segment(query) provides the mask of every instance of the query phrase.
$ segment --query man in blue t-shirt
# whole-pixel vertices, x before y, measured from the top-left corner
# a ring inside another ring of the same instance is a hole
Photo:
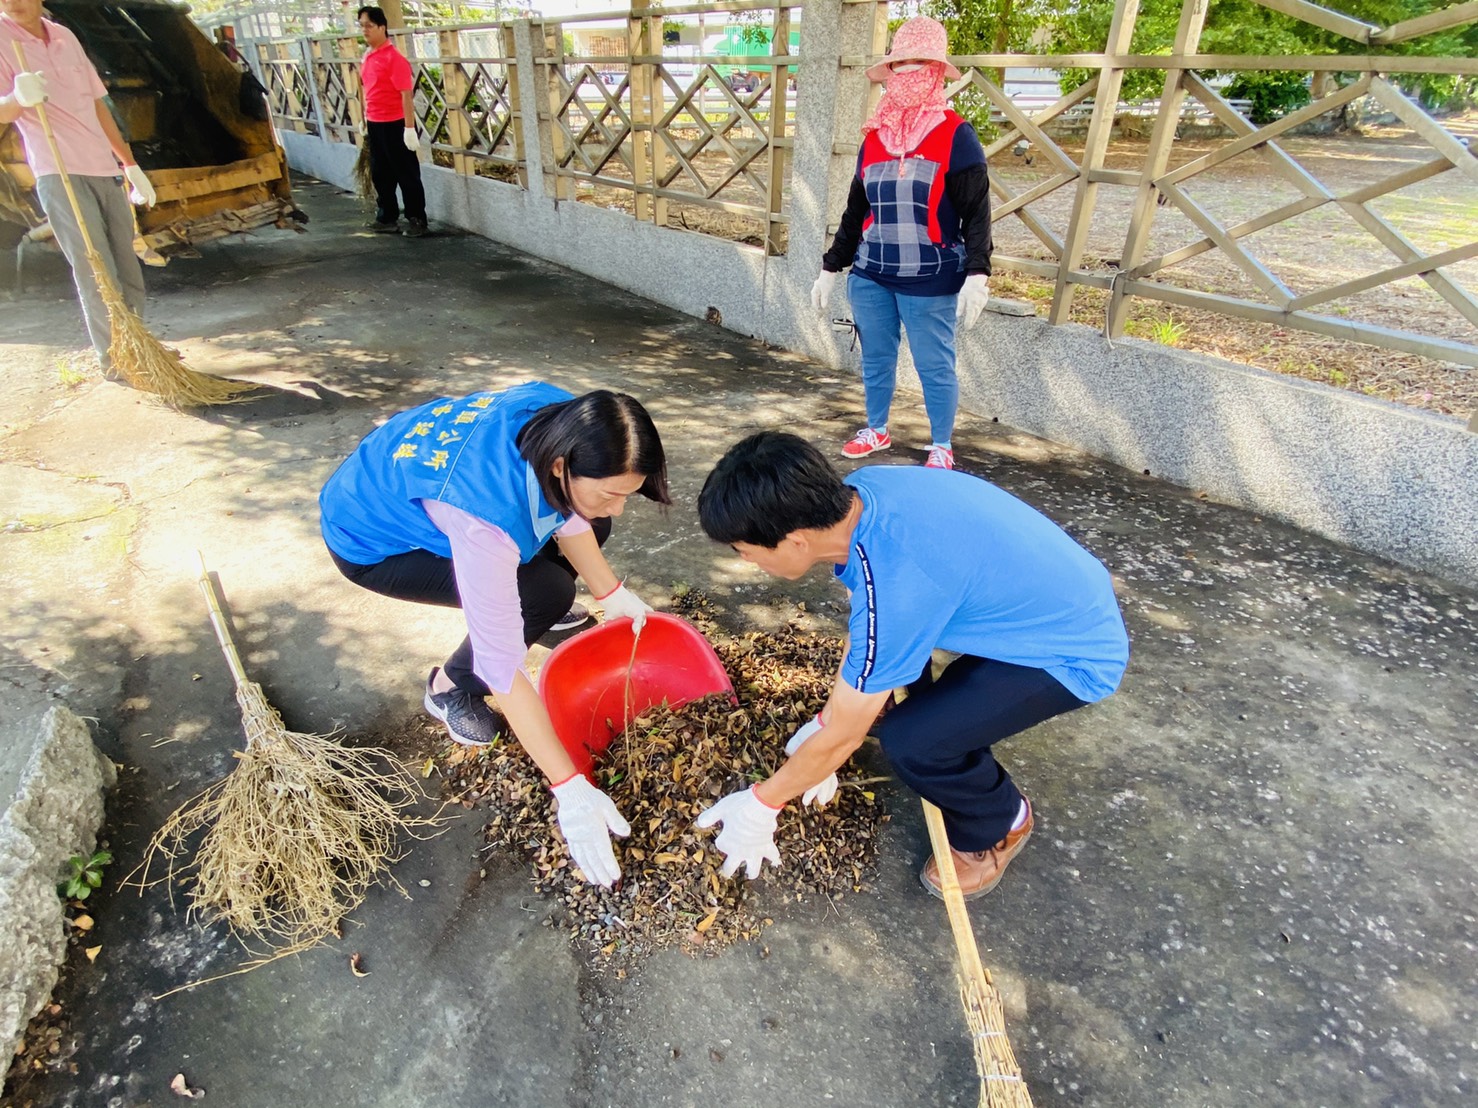
[[[994,742],[1114,692],[1128,663],[1128,641],[1108,571],[1043,514],[983,480],[962,473],[911,467],[868,467],[842,479],[816,449],[793,435],[763,431],[733,446],[709,475],[698,501],[704,532],[772,575],[796,580],[817,564],[828,563],[851,594],[849,642],[833,692],[818,716],[795,734],[785,749],[790,757],[772,777],[714,804],[698,819],[699,826],[725,825],[715,844],[726,853],[725,875],[744,864],[749,877],[757,876],[764,860],[780,862],[773,836],[778,810],[792,797],[823,805],[836,791],[835,771],[860,745],[897,686],[910,685],[910,696],[880,720],[880,742],[900,779],[942,810],[962,890],[968,899],[991,890],[1034,829],[1032,807],[991,752]],[[936,647],[960,655],[931,681],[930,659]],[[939,879],[932,858],[920,875],[927,889],[939,896]]]

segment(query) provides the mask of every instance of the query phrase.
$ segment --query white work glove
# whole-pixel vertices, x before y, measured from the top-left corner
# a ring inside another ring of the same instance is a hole
[[[644,602],[622,584],[606,596],[596,600],[604,607],[606,621],[630,617],[633,621],[633,632],[639,634],[644,625],[647,614],[653,611],[652,607]]]
[[[699,828],[708,828],[721,821],[724,827],[715,839],[715,846],[727,856],[720,872],[726,878],[732,876],[742,863],[745,867],[747,879],[753,879],[759,875],[764,861],[768,860],[777,868],[780,864],[778,848],[774,840],[779,811],[762,802],[752,788],[729,794],[701,813],[695,822]]]
[[[611,832],[623,838],[630,834],[630,826],[607,795],[595,786],[581,773],[551,789],[558,803],[557,822],[569,848],[573,861],[589,882],[610,888],[622,875],[610,841]]]
[[[15,102],[23,108],[30,108],[49,99],[44,74],[37,72],[20,72],[15,75],[12,96]]]
[[[403,136],[403,141],[406,149],[414,153],[419,152],[419,143],[416,130],[414,126],[409,126],[404,129]]]
[[[157,196],[156,191],[144,172],[137,164],[124,166],[124,175],[130,186],[130,200],[132,204],[151,207],[157,202]]]
[[[838,277],[838,273],[822,270],[811,289],[811,305],[816,312],[825,315]]]
[[[823,807],[833,799],[839,787],[836,773],[833,772],[820,782],[805,790],[801,798],[802,805],[813,804],[818,807]],[[785,755],[791,756],[812,736],[822,729],[823,723],[819,714],[796,731],[785,747]]]
[[[989,299],[988,277],[983,274],[972,274],[967,277],[957,299],[957,330],[967,330],[975,324]]]

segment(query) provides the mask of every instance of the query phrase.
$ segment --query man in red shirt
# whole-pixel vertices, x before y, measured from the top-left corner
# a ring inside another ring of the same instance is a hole
[[[404,234],[413,238],[427,234],[425,195],[420,176],[413,99],[414,78],[409,62],[389,40],[387,18],[383,9],[375,5],[358,8],[358,21],[369,49],[362,62],[361,78],[364,96],[366,139],[377,203],[376,219],[369,226],[376,232],[396,233],[402,204],[408,224]],[[396,189],[400,191],[401,204],[397,204]]]

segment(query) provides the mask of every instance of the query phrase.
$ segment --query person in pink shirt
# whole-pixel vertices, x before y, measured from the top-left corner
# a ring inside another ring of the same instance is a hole
[[[88,261],[83,236],[60,176],[67,172],[93,244],[131,311],[142,315],[146,296],[141,267],[133,251],[135,228],[130,202],[152,206],[157,194],[122,135],[105,102],[107,90],[73,32],[42,16],[42,0],[0,0],[0,124],[14,123],[19,129],[40,202],[72,271],[89,335],[104,375],[112,377],[109,316]],[[44,105],[62,163],[54,158],[36,107]],[[120,183],[120,168],[132,191],[126,195]],[[16,44],[25,58],[24,66],[17,63]]]
[[[557,819],[575,862],[588,881],[610,886],[620,877],[609,835],[630,833],[614,802],[575,769],[523,664],[528,649],[571,608],[577,574],[601,604],[608,620],[629,617],[639,629],[651,609],[620,582],[600,548],[632,495],[670,504],[664,449],[649,415],[634,397],[600,390],[577,397],[551,384],[530,382],[501,391],[435,399],[392,417],[369,434],[331,476],[319,495],[321,530],[333,561],[346,578],[367,589],[394,598],[463,609],[469,635],[445,662],[431,671],[424,693],[425,708],[463,745],[485,745],[510,730],[546,777],[558,804]],[[503,717],[488,706],[494,697]]]
[[[397,204],[397,187],[407,220],[406,237],[421,237],[427,233],[426,201],[420,174],[413,99],[414,79],[410,64],[389,39],[386,13],[378,5],[358,8],[358,21],[369,49],[362,62],[361,73],[365,115],[365,139],[369,152],[371,175],[376,194],[377,210],[369,229],[383,233],[396,233],[402,204]]]

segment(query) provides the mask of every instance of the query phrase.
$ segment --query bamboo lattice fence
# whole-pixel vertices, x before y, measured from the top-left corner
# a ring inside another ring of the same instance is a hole
[[[1108,292],[1106,335],[1123,335],[1131,301],[1149,301],[1294,328],[1470,367],[1478,366],[1478,300],[1471,291],[1478,238],[1424,247],[1383,208],[1401,191],[1446,173],[1478,188],[1478,156],[1398,87],[1404,75],[1441,73],[1478,77],[1478,58],[1384,55],[1378,48],[1474,22],[1478,0],[1389,27],[1377,27],[1303,0],[1257,0],[1272,10],[1349,39],[1372,53],[1305,56],[1197,54],[1209,0],[1185,0],[1170,55],[1130,53],[1140,0],[1119,0],[1101,53],[972,55],[953,58],[963,75],[951,91],[987,105],[998,132],[987,138],[997,233],[1008,222],[1025,229],[1031,248],[997,250],[996,265],[1054,282],[1050,321],[1068,321],[1076,291],[1086,287]],[[555,199],[596,202],[663,227],[692,227],[755,243],[769,255],[784,254],[793,188],[790,160],[796,131],[808,125],[796,41],[804,4],[712,3],[395,32],[417,75],[417,115],[438,163],[460,173],[501,177],[528,186],[528,158],[539,160],[546,191]],[[357,63],[362,47],[354,36],[319,36],[247,44],[280,128],[359,143],[361,116]],[[1356,187],[1331,187],[1283,145],[1296,129],[1358,101],[1378,105],[1430,150],[1426,158]],[[1257,243],[1335,213],[1376,260],[1363,272],[1291,279],[1258,254]],[[1209,74],[1256,71],[1338,72],[1344,82],[1301,109],[1260,127],[1250,122],[1243,103],[1227,99]],[[1434,293],[1447,325],[1410,330],[1358,320],[1337,302],[1416,280]],[[1274,202],[1251,216],[1220,214],[1196,195],[1197,187],[1249,158],[1260,164]],[[1089,70],[1089,80],[1045,106],[1009,94],[996,75],[1010,68]],[[703,20],[743,19],[752,39],[744,56],[708,53]],[[1149,133],[1137,167],[1109,166],[1110,143],[1129,114]],[[1172,155],[1189,118],[1218,127],[1222,142],[1176,165]],[[876,8],[871,53],[839,57],[843,72],[871,65],[886,51],[888,6],[874,0],[842,0]],[[1119,98],[1124,76],[1133,69],[1164,73],[1159,98],[1130,106]],[[1045,169],[1022,188],[994,169],[1028,147]],[[1216,287],[1186,277],[1185,262],[1214,263],[1233,276]],[[1117,236],[1122,248],[1105,264],[1089,257],[1089,231]],[[1105,227],[1105,189],[1133,196],[1119,226]],[[856,134],[836,134],[832,156],[848,165],[856,150]],[[519,67],[531,68],[538,101],[521,103]],[[687,47],[672,44],[673,27],[698,27]],[[1080,142],[1062,138],[1069,119],[1087,127]],[[728,218],[728,224],[687,219],[703,210]],[[520,22],[529,30],[529,46],[517,48]],[[1067,197],[1065,227],[1053,224]]]

